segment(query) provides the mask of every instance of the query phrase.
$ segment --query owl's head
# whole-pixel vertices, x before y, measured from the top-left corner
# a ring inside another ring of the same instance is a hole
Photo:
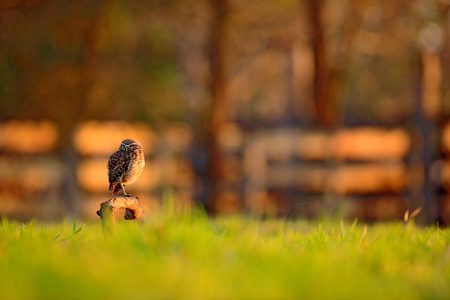
[[[142,149],[142,145],[136,140],[132,139],[124,139],[120,145],[119,150],[124,151],[132,151],[138,149]]]

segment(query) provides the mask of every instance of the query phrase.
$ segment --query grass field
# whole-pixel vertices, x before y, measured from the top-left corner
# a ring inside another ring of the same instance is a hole
[[[348,223],[334,220],[308,221],[260,220],[248,217],[208,218],[201,213],[175,215],[162,212],[153,214],[146,222],[136,221],[118,222],[118,238],[103,239],[100,223],[78,224],[69,219],[60,224],[45,224],[36,221],[25,224],[3,219],[0,226],[0,299],[298,299],[450,299],[450,229],[426,228],[398,223],[367,225],[361,222]]]

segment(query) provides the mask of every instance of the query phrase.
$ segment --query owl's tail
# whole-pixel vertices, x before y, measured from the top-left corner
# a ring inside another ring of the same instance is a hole
[[[110,183],[109,189],[113,194],[117,194],[121,189],[120,184],[119,186],[119,182],[115,182],[117,183]]]

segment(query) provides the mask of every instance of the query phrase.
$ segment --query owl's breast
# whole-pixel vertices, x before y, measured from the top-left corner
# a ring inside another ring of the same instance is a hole
[[[136,152],[131,155],[131,158],[129,166],[129,167],[127,171],[123,176],[122,181],[124,184],[129,184],[135,182],[140,175],[144,167],[145,163],[145,161],[143,153]]]

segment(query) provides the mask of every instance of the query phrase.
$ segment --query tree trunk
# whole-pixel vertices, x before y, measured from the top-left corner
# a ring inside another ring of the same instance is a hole
[[[411,168],[413,172],[412,180],[410,190],[412,201],[411,199],[410,209],[417,207],[424,207],[424,215],[419,215],[419,221],[430,223],[438,221],[438,212],[439,200],[437,194],[437,187],[432,183],[430,171],[436,154],[437,146],[436,135],[436,125],[426,109],[426,96],[424,92],[425,75],[424,70],[424,62],[423,55],[419,54],[418,59],[419,63],[416,82],[415,101],[415,112],[413,118],[413,143],[411,153]]]
[[[224,46],[225,42],[224,32],[225,18],[228,11],[227,0],[211,0],[211,5],[213,13],[211,28],[210,51],[211,83],[210,89],[211,91],[211,104],[207,124],[207,145],[209,154],[211,191],[211,198],[209,210],[214,213],[216,200],[220,193],[220,185],[223,179],[222,168],[222,156],[218,139],[218,135],[221,128],[229,121],[226,112],[225,79],[224,78]]]
[[[308,0],[309,15],[309,19],[311,31],[311,41],[314,58],[314,69],[313,92],[314,103],[316,118],[316,122],[320,125],[328,127],[335,125],[336,121],[336,108],[334,105],[332,97],[333,93],[331,84],[331,76],[332,74],[327,63],[326,50],[324,39],[324,32],[321,17],[323,5],[323,0]]]

